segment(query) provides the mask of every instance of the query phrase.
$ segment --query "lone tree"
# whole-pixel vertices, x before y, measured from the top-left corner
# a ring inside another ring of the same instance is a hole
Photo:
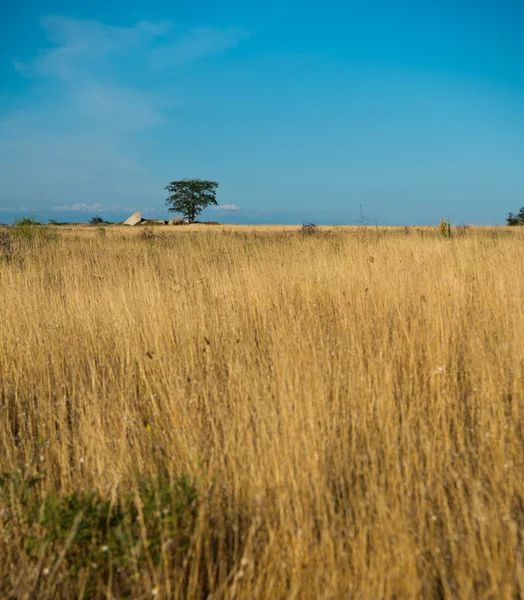
[[[166,200],[166,205],[169,211],[183,214],[188,219],[190,223],[194,223],[196,217],[207,207],[211,205],[217,205],[216,197],[217,182],[198,179],[186,179],[178,181],[174,181],[164,188],[171,194]]]
[[[516,215],[511,212],[509,214],[507,218],[507,224],[511,226],[513,226],[524,225],[524,207],[522,207],[517,215]]]

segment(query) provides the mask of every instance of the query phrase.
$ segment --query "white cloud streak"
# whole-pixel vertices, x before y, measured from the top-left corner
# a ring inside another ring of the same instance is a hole
[[[2,182],[1,198],[31,198],[43,204],[52,198],[68,210],[80,210],[72,207],[92,207],[93,196],[109,201],[124,198],[138,204],[162,199],[162,190],[143,166],[143,156],[147,148],[136,136],[154,132],[159,126],[168,127],[166,111],[177,105],[175,86],[165,82],[175,80],[173,70],[182,64],[225,52],[246,37],[245,32],[231,29],[183,28],[167,22],[142,21],[131,27],[117,27],[94,21],[74,19],[62,16],[48,16],[41,23],[51,45],[26,64],[13,59],[14,69],[33,82],[32,95],[25,98],[22,104],[14,100],[11,111],[5,110],[0,118],[0,178]],[[68,202],[74,196],[75,203]]]
[[[210,28],[199,28],[188,30],[178,28],[179,35],[175,41],[162,44],[152,53],[151,62],[157,68],[164,68],[178,65],[210,56],[223,53],[248,37],[247,32],[240,29],[233,29],[221,30]]]
[[[118,205],[105,206],[99,203],[88,204],[84,203],[76,203],[71,205],[54,206],[52,210],[55,211],[88,212],[111,213],[132,213],[138,210],[144,213],[155,213],[157,208],[138,208],[134,206],[127,206],[123,207]]]
[[[75,203],[77,204],[69,205],[57,206],[53,207],[53,210],[68,211],[80,212],[95,211],[99,211],[103,208],[101,204],[95,203],[90,205],[83,203]]]
[[[240,209],[234,204],[224,204],[220,205],[211,207],[211,210],[218,211],[237,211]]]

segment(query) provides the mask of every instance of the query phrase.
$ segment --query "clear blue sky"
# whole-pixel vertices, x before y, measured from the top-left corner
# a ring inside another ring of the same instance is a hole
[[[10,222],[15,215],[32,214],[39,219],[87,220],[95,214],[111,219],[123,219],[134,209],[164,218],[165,185],[176,178],[199,177],[219,181],[220,211],[207,211],[205,217],[226,222],[355,223],[360,211],[382,224],[436,223],[443,216],[457,223],[503,223],[508,210],[516,212],[524,203],[524,1],[368,0],[339,2],[243,1],[99,0],[21,0],[3,3],[0,13],[0,222]]]

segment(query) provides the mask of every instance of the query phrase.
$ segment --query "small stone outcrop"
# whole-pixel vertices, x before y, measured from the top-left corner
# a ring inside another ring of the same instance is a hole
[[[140,223],[141,223],[142,219],[141,212],[135,212],[123,222],[123,225],[134,226],[135,226]]]
[[[172,218],[174,219],[170,219],[168,223],[170,225],[183,225],[188,223],[188,221],[182,218]]]

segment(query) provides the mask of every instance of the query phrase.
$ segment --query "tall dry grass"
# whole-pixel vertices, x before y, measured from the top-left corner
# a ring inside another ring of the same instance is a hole
[[[152,239],[142,239],[136,229],[83,229],[58,232],[58,239],[23,246],[12,261],[0,263],[0,472],[5,472],[0,499],[0,596],[8,598],[270,598],[524,598],[524,229],[470,229],[448,241],[431,229],[347,229],[312,235],[244,230],[200,233],[157,228]],[[181,481],[191,488],[174,521],[166,519]],[[89,517],[93,500],[108,503],[102,517]],[[52,534],[54,514],[65,531]],[[123,519],[113,533],[112,513]],[[149,497],[157,510],[146,512]],[[97,525],[100,537],[87,530]]]

